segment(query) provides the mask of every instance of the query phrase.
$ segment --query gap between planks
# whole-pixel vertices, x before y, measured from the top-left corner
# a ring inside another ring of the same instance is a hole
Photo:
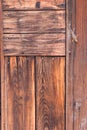
[[[20,9],[16,10],[18,9],[6,10],[3,9],[2,11],[65,11],[65,9],[22,9],[24,10]]]

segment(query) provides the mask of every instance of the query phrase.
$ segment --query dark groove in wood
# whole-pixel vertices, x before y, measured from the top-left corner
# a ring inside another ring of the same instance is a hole
[[[54,32],[38,32],[26,33],[2,33],[5,34],[65,34],[65,32],[66,34],[65,29],[60,30],[62,31]]]
[[[10,10],[3,10],[5,9],[2,10],[3,12],[8,11],[33,11],[31,12],[35,11],[39,11],[37,12],[42,11],[65,11],[67,9],[40,9],[28,10],[29,9],[21,10],[23,9],[16,10],[18,9]]]

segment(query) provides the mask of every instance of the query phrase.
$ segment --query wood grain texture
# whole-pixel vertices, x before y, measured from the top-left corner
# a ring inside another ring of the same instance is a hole
[[[0,91],[1,89],[0,94],[1,103],[0,110],[0,115],[1,113],[0,120],[0,128],[1,130],[5,130],[5,89],[4,80],[5,82],[4,75],[4,62],[3,49],[2,50],[3,46],[3,29],[2,22],[3,24],[2,15],[2,1],[0,1]]]
[[[65,55],[65,34],[61,34],[61,33],[59,34],[4,34],[4,49],[3,51],[4,55],[49,55],[47,56],[54,55],[61,55],[59,56]]]
[[[64,114],[65,96],[65,83],[64,79],[65,71],[65,58],[53,57],[36,57],[36,93],[36,113],[37,111],[36,118],[36,129],[39,130],[64,130]]]
[[[0,97],[1,97],[1,45],[2,45],[2,26],[1,26],[2,25],[2,8],[1,8],[1,2],[0,2]],[[1,100],[0,100],[0,122],[1,122]],[[0,123],[0,128],[1,128],[1,123]],[[1,98],[0,98],[1,99]],[[1,129],[0,130],[1,130]]]
[[[74,56],[74,78],[73,76],[74,83],[74,130],[87,130],[87,0],[76,0],[76,32],[78,36],[78,44],[74,45],[74,51],[75,49],[74,53],[73,58]]]
[[[20,9],[18,10],[23,9],[21,10],[29,9],[27,10],[36,9],[64,9],[65,7],[65,0],[3,0],[3,9],[6,10],[14,10],[12,9],[16,10]]]
[[[68,19],[67,34],[67,48],[66,53],[67,51],[66,60],[67,58],[66,62],[67,70],[66,77],[68,73],[68,76],[66,80],[66,101],[66,109],[67,107],[66,116],[67,116],[66,121],[66,130],[86,130],[87,128],[87,23],[86,25],[87,17],[87,1],[85,0],[74,0],[70,3],[73,3],[71,7],[72,7],[70,10],[70,4],[69,6]],[[70,38],[71,38],[69,34],[70,34],[70,31],[68,27],[69,26],[72,21],[72,31],[75,27],[75,32],[77,36],[78,41],[77,44],[73,41],[71,42]],[[72,13],[73,15],[70,14]]]
[[[5,91],[5,114],[6,112],[5,121],[5,130],[29,130],[35,130],[35,97],[34,92],[35,94],[34,77],[34,58],[32,57],[5,57]]]
[[[74,27],[75,29],[75,21],[74,23],[75,19],[74,21],[75,17],[75,0],[66,0],[66,130],[74,130],[74,123],[73,125],[74,120],[74,116],[73,112],[74,114],[73,107],[73,99],[74,99],[73,95],[74,97],[73,92],[74,88],[73,83],[74,82],[73,75],[73,64],[74,58],[73,60],[74,52],[73,46],[74,44],[72,42],[71,32],[72,24],[74,25],[73,29]]]
[[[63,11],[5,11],[3,14],[3,32],[6,33],[43,33],[52,32],[50,33],[57,32],[65,32],[65,12]]]

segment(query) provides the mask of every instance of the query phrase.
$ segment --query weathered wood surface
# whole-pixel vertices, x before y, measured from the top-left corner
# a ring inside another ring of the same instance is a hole
[[[18,10],[23,9],[21,10],[29,9],[27,10],[36,9],[64,9],[65,7],[65,0],[3,0],[3,9],[6,10],[14,10],[12,9],[16,10],[20,9]]]
[[[66,61],[67,70],[66,77],[68,74],[68,77],[66,81],[67,85],[66,83],[66,109],[67,107],[66,112],[66,130],[87,130],[87,0],[74,0],[70,2],[72,3],[71,5],[72,9],[70,9],[70,4],[69,7],[70,10],[68,10],[69,12],[68,16],[69,20],[67,25],[67,39],[68,47],[66,50],[67,55],[68,57]],[[75,32],[77,36],[78,41],[76,44],[73,40],[71,43],[70,37],[71,39],[69,29],[68,27],[71,22],[70,20],[72,20],[72,30],[76,31],[77,32]],[[71,14],[72,12],[72,16]],[[74,29],[75,27],[75,30]]]
[[[43,33],[52,32],[50,33],[57,32],[64,32],[65,30],[65,11],[6,11],[4,12],[3,13],[3,29],[4,33]]]
[[[48,55],[46,56],[55,55],[64,56],[65,54],[65,34],[64,34],[58,33],[60,34],[4,34],[3,43],[4,43],[3,52],[5,56],[8,55],[12,56],[13,55]]]
[[[67,4],[66,5],[66,128],[64,129],[69,130],[74,130],[74,125],[73,121],[74,122],[73,107],[73,99],[74,99],[73,95],[74,97],[73,92],[74,89],[73,86],[74,88],[73,83],[74,82],[73,75],[73,60],[74,62],[73,58],[74,52],[72,40],[71,34],[71,30],[72,24],[75,24],[74,22],[75,20],[74,21],[75,17],[75,6],[76,8],[75,4],[75,0],[66,0]],[[74,26],[73,28],[75,28],[75,25]]]
[[[65,126],[64,124],[65,120],[64,121],[65,117],[64,114],[65,108],[64,110],[65,102],[65,77],[64,79],[65,71],[65,58],[53,57],[37,57],[36,60],[36,94],[36,103],[37,101],[36,110],[37,114],[36,115],[36,129],[39,130],[64,130]]]
[[[2,24],[3,26],[2,22],[3,24],[2,15],[2,1],[0,1],[0,103],[1,101],[0,112],[1,116],[0,117],[0,128],[1,130],[5,130],[5,98],[4,100],[5,95],[5,91],[4,80],[4,62],[3,49],[2,50],[3,46],[3,28]]]
[[[78,45],[77,43],[74,47],[75,52],[73,56],[74,56],[74,75],[73,79],[74,85],[74,130],[87,130],[87,0],[76,0],[76,32],[78,36]]]
[[[33,0],[2,0],[3,8],[3,33],[4,31],[3,41],[4,47],[3,45],[2,51],[5,57],[2,60],[6,62],[2,64],[3,68],[2,73],[6,77],[3,77],[3,81],[6,81],[2,83],[3,90],[2,105],[3,105],[2,109],[3,115],[2,126],[2,130],[36,130],[34,129],[40,130],[44,129],[45,130],[64,130],[65,128],[65,83],[65,57],[48,57],[51,56],[65,56],[65,9],[64,11],[65,5],[65,0],[39,0],[41,1]],[[31,57],[39,55],[39,57]],[[47,57],[40,57],[45,55]],[[29,55],[30,57],[25,57]],[[53,11],[50,9],[54,9]],[[5,82],[5,87],[4,85]]]
[[[2,129],[3,130],[5,126],[5,130],[23,130],[21,129],[28,130],[35,130],[35,93],[34,76],[34,58],[32,57],[5,57],[5,100],[5,125]]]
[[[1,62],[2,56],[1,58],[2,52],[2,48],[1,50],[2,46],[2,29],[3,31],[2,26],[2,11],[1,0],[0,3],[0,97],[2,96],[1,92],[2,94],[1,85]],[[1,114],[2,110],[1,99],[3,98],[0,98],[0,128],[1,128],[2,124]],[[3,123],[4,121],[4,113],[2,113],[3,119]],[[4,104],[3,105],[4,107]],[[3,109],[3,111],[4,111],[4,110]],[[0,130],[1,130],[1,129],[0,129]]]

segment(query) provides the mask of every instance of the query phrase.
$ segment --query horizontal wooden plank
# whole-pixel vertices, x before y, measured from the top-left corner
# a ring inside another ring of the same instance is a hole
[[[46,56],[51,55],[65,55],[65,34],[61,33],[57,34],[4,34],[3,43],[4,41],[4,47],[3,51],[4,55],[48,55]]]
[[[10,10],[15,9],[16,10],[20,9],[24,10],[25,9],[64,9],[65,7],[65,0],[37,0],[39,1],[35,0],[3,0],[3,8],[4,10],[8,10],[12,9]]]
[[[64,32],[65,30],[65,11],[4,11],[3,14],[3,29],[4,33],[37,33],[52,32],[50,33],[55,32]]]

